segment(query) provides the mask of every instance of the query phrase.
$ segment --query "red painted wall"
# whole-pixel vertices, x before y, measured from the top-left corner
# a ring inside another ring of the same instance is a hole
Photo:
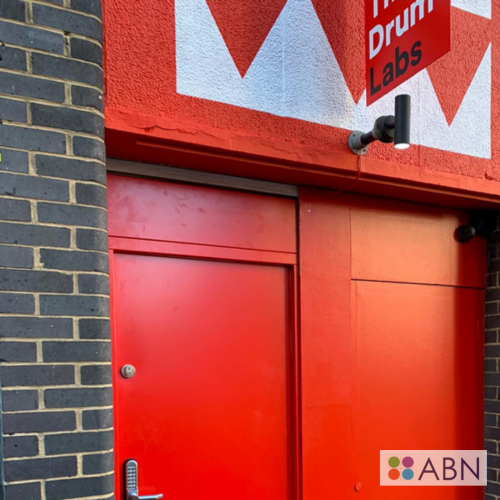
[[[107,146],[112,156],[299,183],[438,202],[448,205],[468,204],[472,206],[495,203],[500,197],[499,145],[492,139],[499,135],[499,64],[494,49],[491,64],[487,55],[500,36],[497,19],[499,6],[493,3],[491,17],[452,7],[452,52],[433,64],[422,81],[410,89],[414,98],[414,114],[419,116],[418,130],[414,130],[415,145],[406,152],[396,152],[391,146],[373,145],[362,163],[348,150],[349,123],[371,123],[370,110],[361,112],[364,86],[364,14],[358,3],[347,0],[332,2],[325,0],[266,0],[250,2],[231,0],[139,0],[104,0]],[[317,51],[297,54],[302,28],[309,26],[318,36]],[[314,81],[306,75],[311,59],[323,57],[322,49],[331,59],[319,60]],[[283,44],[284,60],[274,63],[273,36]],[[308,19],[293,25],[294,9],[308,8]],[[280,92],[272,87],[274,79],[286,87],[294,77],[300,84]],[[470,1],[470,10],[480,10],[489,0]],[[209,69],[196,76],[196,57]],[[190,40],[199,41],[198,55],[189,50]],[[393,114],[392,101],[382,101],[386,114]],[[351,108],[361,115],[353,121],[348,115]],[[293,70],[303,64],[305,76]],[[336,88],[344,97],[336,104]],[[272,75],[283,66],[283,76]],[[333,63],[339,67],[330,79]],[[422,97],[427,84],[430,97]],[[317,94],[325,84],[324,96]],[[286,61],[288,46],[291,60]],[[217,84],[218,73],[224,78]],[[484,118],[491,117],[491,127]],[[427,131],[436,129],[435,137]],[[472,120],[470,110],[476,110]]]

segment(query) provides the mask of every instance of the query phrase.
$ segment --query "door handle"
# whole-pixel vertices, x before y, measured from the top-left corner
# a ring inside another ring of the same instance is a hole
[[[126,500],[158,500],[163,499],[163,494],[140,496],[138,489],[138,462],[132,459],[125,462],[125,472]]]
[[[159,500],[163,498],[163,494],[153,495],[142,496],[138,496],[134,494],[133,494],[128,497],[128,500]]]
[[[134,494],[130,494],[132,495],[129,495],[128,500],[159,500],[163,498],[163,494],[153,495],[142,496],[138,496]]]

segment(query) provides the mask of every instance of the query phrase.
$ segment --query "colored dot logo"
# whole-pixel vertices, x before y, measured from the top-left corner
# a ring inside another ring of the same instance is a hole
[[[414,476],[414,473],[412,469],[414,462],[413,457],[405,457],[402,461],[397,457],[391,457],[388,462],[390,468],[389,474],[389,478],[394,481],[400,479],[401,477],[405,480],[412,480]]]

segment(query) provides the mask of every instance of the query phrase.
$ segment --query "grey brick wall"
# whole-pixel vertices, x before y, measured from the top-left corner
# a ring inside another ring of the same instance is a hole
[[[110,356],[109,297],[105,188],[101,4],[99,0],[0,0],[0,346],[1,416],[3,433],[1,471],[4,478],[0,499],[17,500],[113,499],[113,442]]]
[[[488,485],[486,489],[485,500],[500,500],[500,215],[497,219],[497,229],[489,235],[488,254],[488,271],[486,297],[485,380],[485,447],[488,451]]]

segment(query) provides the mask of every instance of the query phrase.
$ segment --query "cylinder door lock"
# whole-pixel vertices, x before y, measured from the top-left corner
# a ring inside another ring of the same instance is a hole
[[[136,369],[133,365],[129,364],[125,364],[121,369],[121,374],[124,378],[129,379],[133,377],[136,373]]]

